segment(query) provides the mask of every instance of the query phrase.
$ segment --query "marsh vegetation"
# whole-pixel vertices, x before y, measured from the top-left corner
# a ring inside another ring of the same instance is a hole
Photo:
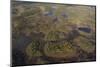
[[[44,3],[40,3],[24,2],[15,1],[13,2],[12,3],[12,42],[12,46],[13,52],[12,50],[13,60],[12,58],[13,65],[26,65],[35,64],[33,65],[40,64],[49,64],[56,63],[75,62],[94,61],[96,60],[96,44],[95,37],[96,33],[95,26],[96,22],[95,21],[95,7],[93,6],[85,6],[77,5],[73,6],[69,5]]]

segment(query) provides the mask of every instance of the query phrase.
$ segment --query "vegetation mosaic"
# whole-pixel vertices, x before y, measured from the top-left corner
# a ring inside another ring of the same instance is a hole
[[[90,61],[95,61],[96,59],[96,30],[95,11],[95,6],[78,5],[64,4],[47,3],[31,2],[13,1],[12,4],[12,20],[11,24],[12,28],[12,65],[16,66],[31,65],[49,64],[62,63],[83,62]]]

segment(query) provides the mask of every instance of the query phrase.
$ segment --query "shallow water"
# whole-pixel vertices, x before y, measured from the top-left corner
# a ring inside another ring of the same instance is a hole
[[[84,27],[80,27],[79,29],[78,27],[79,30],[84,32],[89,33],[91,32],[91,29],[89,28]]]

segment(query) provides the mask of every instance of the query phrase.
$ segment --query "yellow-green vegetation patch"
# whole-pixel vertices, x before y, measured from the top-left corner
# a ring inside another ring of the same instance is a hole
[[[37,57],[42,56],[41,52],[38,50],[37,49],[37,45],[34,41],[28,45],[26,49],[26,53],[30,60],[31,59],[33,58],[31,57]]]
[[[47,43],[44,47],[44,51],[45,55],[49,57],[61,59],[62,57],[63,59],[66,58],[66,59],[78,56],[77,50],[76,49],[72,47],[70,43],[64,43],[60,44],[54,43]]]
[[[55,31],[51,31],[45,36],[45,40],[48,41],[56,41],[62,39],[64,39],[65,38],[64,33],[65,32]]]
[[[95,44],[93,44],[93,43],[89,41],[90,40],[83,37],[79,36],[81,37],[79,37],[75,39],[74,38],[74,42],[78,43],[75,45],[77,45],[83,50],[88,53],[93,53],[95,50]]]

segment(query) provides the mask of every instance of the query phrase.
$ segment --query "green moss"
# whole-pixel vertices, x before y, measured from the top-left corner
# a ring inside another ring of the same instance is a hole
[[[70,58],[76,56],[76,53],[78,56],[77,52],[78,51],[69,44],[71,43],[66,43],[68,42],[60,44],[54,43],[47,43],[44,47],[44,52],[46,55],[47,56],[57,58],[66,58],[64,57]]]
[[[50,31],[47,35],[46,33],[45,40],[48,41],[56,41],[62,39],[66,38],[65,37],[64,32],[54,31],[56,30],[52,31]]]
[[[28,45],[26,49],[26,53],[29,57],[31,59],[33,57],[37,57],[42,56],[42,54],[37,48],[39,47],[37,43],[33,41],[33,42]]]

